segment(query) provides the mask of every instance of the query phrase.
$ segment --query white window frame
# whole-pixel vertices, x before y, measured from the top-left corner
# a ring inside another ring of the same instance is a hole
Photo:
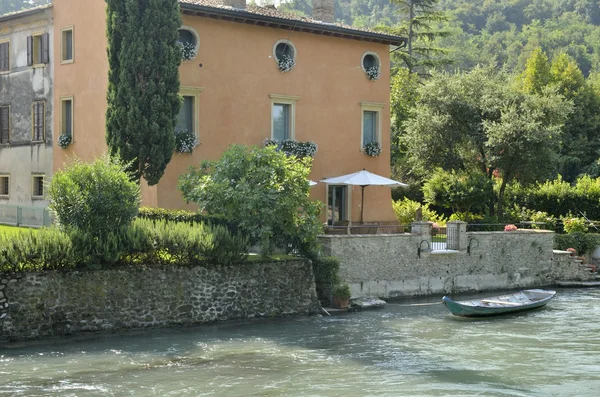
[[[378,143],[382,146],[382,111],[385,106],[385,103],[367,102],[361,102],[361,124],[360,145],[361,151],[364,151],[364,144],[363,146],[364,138],[364,115],[365,111],[372,111],[377,113],[376,139]]]
[[[11,51],[12,45],[10,37],[8,38],[0,39],[0,44],[8,43],[9,50],[8,53],[8,70],[2,71],[0,69],[0,75],[5,74],[7,74],[11,72],[12,62]]]
[[[193,132],[200,143],[200,122],[199,124],[200,116],[199,108],[200,110],[200,95],[204,89],[203,87],[196,87],[184,86],[180,88],[179,95],[183,97],[184,96],[190,96],[194,98],[193,128]]]
[[[74,116],[74,96],[65,96],[60,98],[60,107],[59,132],[60,132],[59,136],[65,133],[64,128],[65,130],[64,107],[64,103],[70,100],[71,104],[71,140],[73,143],[75,139]]]
[[[11,175],[7,174],[0,173],[0,185],[4,185],[3,179],[5,178],[8,179],[8,192],[5,193],[7,194],[2,194],[0,191],[0,199],[6,199],[10,198],[10,189],[11,187],[10,176]]]
[[[300,98],[299,96],[284,95],[278,94],[270,94],[269,96],[271,99],[270,121],[271,127],[271,139],[275,139],[274,136],[274,113],[273,109],[275,104],[283,104],[290,105],[290,128],[289,139],[295,139],[296,103]]]
[[[74,27],[73,25],[65,27],[60,30],[60,56],[61,64],[67,64],[74,63],[75,58],[74,43],[75,42]],[[71,59],[64,59],[65,51],[65,46],[66,44],[64,39],[64,35],[66,31],[71,31]]]
[[[41,173],[34,173],[32,174],[31,185],[32,189],[31,191],[31,195],[32,199],[37,200],[41,200],[45,199],[46,190],[45,185],[45,174]],[[38,178],[42,178],[42,195],[36,195],[36,179]]]
[[[273,57],[273,58],[277,64],[279,61],[277,57],[276,50],[277,46],[280,44],[287,44],[292,50],[292,57],[296,62],[298,54],[297,50],[294,44],[290,40],[284,39],[278,39],[274,44],[272,49]]]

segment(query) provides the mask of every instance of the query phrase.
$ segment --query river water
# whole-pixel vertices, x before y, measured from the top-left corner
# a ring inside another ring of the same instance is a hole
[[[490,319],[463,319],[450,315],[437,299],[391,303],[386,308],[343,315],[246,323],[225,323],[214,325],[15,344],[0,346],[0,395],[23,396],[384,396],[600,396],[600,289],[581,290],[559,290],[557,297],[544,308],[536,311]]]

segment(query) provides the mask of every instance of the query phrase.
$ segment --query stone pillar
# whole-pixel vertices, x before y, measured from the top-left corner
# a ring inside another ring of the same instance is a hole
[[[424,222],[423,221],[419,222],[413,222],[411,225],[411,233],[413,234],[420,235],[424,239],[431,240],[431,234],[432,224],[428,222]]]
[[[334,0],[313,0],[313,14],[312,16],[314,20],[320,21],[328,23],[334,23]]]
[[[451,221],[446,224],[447,236],[447,249],[451,250],[466,251],[468,243],[467,237],[466,230],[467,223],[462,221]]]
[[[242,9],[246,9],[246,0],[223,0],[223,5],[228,6],[235,8]]]

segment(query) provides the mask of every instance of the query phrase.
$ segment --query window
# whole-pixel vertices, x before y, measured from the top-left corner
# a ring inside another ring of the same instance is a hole
[[[182,87],[180,91],[180,95],[182,98],[182,102],[178,117],[178,121],[174,131],[177,133],[187,131],[195,134],[199,139],[199,104],[200,94],[203,89],[201,88],[187,87]]]
[[[199,36],[197,32],[192,27],[182,26],[178,31],[179,36],[178,38],[178,42],[181,47],[182,53],[182,57],[184,61],[188,61],[196,57],[199,47]]]
[[[9,175],[0,175],[0,198],[7,198],[9,197],[10,187],[10,179]]]
[[[279,40],[274,43],[273,49],[273,56],[281,72],[288,72],[292,70],[295,66],[296,62],[296,56],[297,56],[295,47],[291,41],[287,40]]]
[[[348,219],[347,208],[347,199],[348,201],[347,186],[345,185],[330,185],[328,188],[328,208],[327,221],[329,225],[335,226],[336,222]]]
[[[271,105],[271,138],[275,140],[295,139],[295,103],[300,97],[277,95],[273,94],[269,96],[272,98]]]
[[[0,105],[0,144],[8,144],[10,141],[10,105]]]
[[[362,57],[361,64],[363,71],[367,76],[371,80],[377,80],[380,75],[380,61],[379,57],[376,53],[372,52],[365,52]]]
[[[44,198],[44,175],[42,174],[37,174],[32,176],[32,198],[38,198],[36,199]]]
[[[73,97],[66,97],[61,99],[61,110],[60,129],[61,135],[65,135],[69,136],[73,138]]]
[[[365,145],[371,142],[377,142],[381,143],[381,110],[385,104],[364,102],[361,103],[362,115],[362,123],[361,146],[363,149]]]
[[[61,30],[61,63],[72,63],[74,59],[73,44],[73,27],[69,27]]]
[[[37,101],[33,103],[32,110],[32,141],[37,141],[37,142],[45,140],[45,101]]]
[[[5,42],[0,42],[0,73],[2,72],[6,72],[10,71],[10,45],[9,41],[3,41]]]
[[[27,37],[27,56],[28,66],[42,66],[49,63],[49,33],[40,33]]]

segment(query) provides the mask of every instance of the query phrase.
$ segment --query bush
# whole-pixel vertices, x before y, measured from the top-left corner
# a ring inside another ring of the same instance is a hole
[[[9,235],[5,234],[0,234],[0,274],[6,272],[53,270],[58,270],[72,268],[76,265],[76,260],[72,243],[67,234],[55,228],[45,228],[37,231],[30,230]]]
[[[583,218],[567,217],[562,219],[564,231],[568,234],[575,233],[586,233],[588,230],[585,220]]]
[[[209,224],[214,226],[218,225],[226,227],[231,233],[236,234],[238,231],[238,227],[235,222],[222,216],[204,214],[182,210],[178,210],[147,207],[140,207],[137,218],[155,220],[162,220],[175,222],[194,223],[192,224],[204,223]]]
[[[351,297],[351,293],[349,285],[346,283],[342,283],[334,286],[333,292],[333,296],[342,299],[348,299]]]
[[[224,226],[217,226],[137,219],[130,225],[115,229],[101,236],[74,228],[69,228],[64,231],[56,228],[42,229],[37,232],[30,231],[8,236],[0,234],[0,272],[54,270],[70,268],[81,268],[91,270],[96,270],[101,268],[142,264],[149,265],[161,264],[184,265],[232,265],[244,262],[248,247],[248,240],[236,234],[231,234]]]
[[[180,177],[179,186],[186,200],[199,204],[202,210],[212,215],[216,215],[235,220],[242,232],[250,238],[251,245],[260,243],[263,255],[271,255],[277,247],[289,252],[310,251],[318,244],[317,237],[322,231],[320,217],[321,203],[309,200],[310,193],[307,181],[312,161],[310,157],[289,157],[272,146],[249,149],[240,145],[232,145],[224,153],[219,161],[205,161],[197,168],[192,168],[189,173]]]
[[[328,285],[337,284],[339,281],[339,273],[340,263],[338,258],[334,257],[321,257],[313,259],[313,269],[315,280],[317,286],[322,285]]]
[[[49,187],[50,203],[49,207],[54,213],[59,224],[64,227],[69,228],[74,227],[95,236],[103,236],[114,230],[130,224],[137,214],[140,200],[140,190],[138,185],[125,170],[125,167],[116,160],[105,155],[90,163],[85,163],[77,159],[63,171],[58,171],[53,177]]]
[[[567,250],[567,248],[573,248],[581,255],[592,252],[596,246],[600,245],[600,234],[574,232],[569,234],[556,234],[554,238],[554,249],[561,250]]]
[[[493,196],[493,185],[490,179],[481,173],[451,172],[445,171],[441,169],[437,169],[428,181],[423,186],[423,192],[425,201],[429,204],[444,208],[450,209],[454,212],[470,212],[483,213],[486,209],[486,205]]]
[[[441,226],[446,224],[447,220],[443,215],[439,215],[434,211],[430,209],[428,205],[419,203],[406,198],[393,202],[392,206],[397,218],[401,225],[409,225],[416,220],[416,212],[420,207],[422,210],[422,220],[434,222]]]

